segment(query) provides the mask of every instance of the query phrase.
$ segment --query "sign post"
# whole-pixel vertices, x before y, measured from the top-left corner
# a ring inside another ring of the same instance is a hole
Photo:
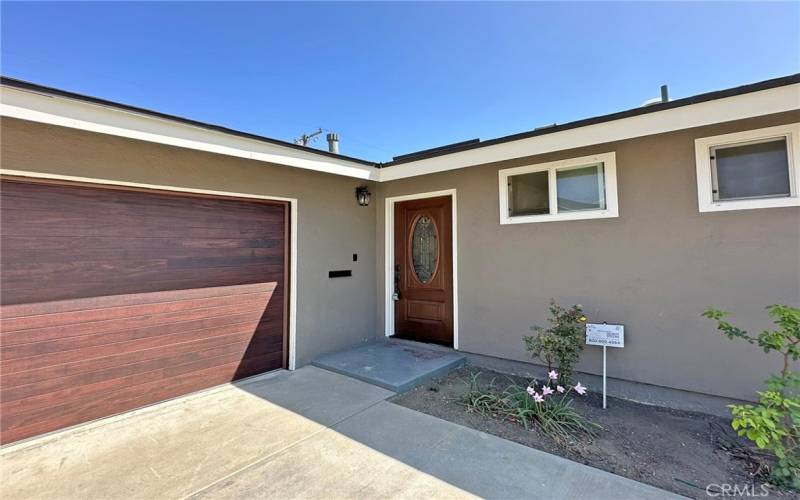
[[[613,347],[624,348],[624,326],[604,323],[600,324],[595,324],[587,323],[586,328],[586,345],[599,345],[603,347],[603,409],[607,407],[606,401],[607,385],[607,347]]]
[[[607,405],[606,399],[607,391],[607,346],[603,344],[603,380],[602,384],[603,394],[603,409],[606,409]]]

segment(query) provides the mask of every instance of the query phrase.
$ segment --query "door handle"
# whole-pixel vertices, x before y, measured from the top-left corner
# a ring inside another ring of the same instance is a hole
[[[400,280],[400,268],[399,264],[396,264],[394,270],[394,291],[392,297],[393,301],[399,301],[400,299],[399,278]]]

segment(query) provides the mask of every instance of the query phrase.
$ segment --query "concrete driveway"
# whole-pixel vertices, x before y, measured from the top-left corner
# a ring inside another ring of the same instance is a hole
[[[394,393],[365,383],[314,367],[306,367],[294,372],[280,372],[235,385],[225,386],[9,447],[0,452],[3,499],[88,499],[229,498],[365,498],[388,497],[411,498],[449,498],[477,496],[493,498],[612,499],[678,498],[661,490],[425,415],[384,401]]]

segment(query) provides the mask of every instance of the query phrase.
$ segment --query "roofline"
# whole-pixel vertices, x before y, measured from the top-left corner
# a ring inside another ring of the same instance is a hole
[[[63,90],[23,80],[5,76],[0,76],[0,84],[8,87],[67,98],[145,115],[177,122],[231,135],[259,141],[334,158],[356,162],[365,165],[376,167],[378,163],[371,161],[298,145],[293,143],[246,132],[222,126],[130,105],[95,97]]]
[[[401,155],[394,156],[392,161],[412,160],[421,157],[422,155],[437,152],[442,152],[446,151],[449,152],[459,150],[469,144],[476,144],[480,142],[480,138],[476,138],[467,140],[427,149]]]
[[[475,143],[457,143],[439,152],[436,148],[396,156],[394,160],[380,164],[380,167],[388,167],[485,147],[528,138],[551,134],[559,132],[626,118],[658,112],[719,99],[800,83],[800,73],[789,75],[759,82],[701,94],[675,100],[594,117],[587,118],[562,124],[520,133],[513,134]]]
[[[472,166],[512,158],[577,147],[785,111],[800,109],[800,87],[795,96],[787,87],[800,84],[800,73],[652,105],[542,128],[479,142],[472,140],[397,156],[392,161],[380,163],[333,153],[203,122],[62,90],[0,75],[2,86],[21,93],[9,103],[0,103],[3,115],[57,125],[253,159],[381,182]],[[191,132],[174,135],[158,135],[163,128],[150,129],[147,119],[162,120],[165,128],[171,123],[173,127],[188,126]],[[202,134],[221,134],[230,138],[225,144],[212,140]],[[139,120],[135,128],[126,128],[131,122],[118,118],[121,112]],[[88,120],[79,105],[95,106]],[[289,150],[303,153],[311,158],[289,154]],[[61,98],[61,105],[57,99],[50,105],[46,98]],[[248,146],[245,141],[254,141],[262,146]],[[736,101],[714,102],[738,96]],[[281,153],[269,147],[287,148]],[[648,116],[663,111],[659,118]]]

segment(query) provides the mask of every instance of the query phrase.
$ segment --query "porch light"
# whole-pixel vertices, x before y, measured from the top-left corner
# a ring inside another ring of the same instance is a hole
[[[355,188],[355,193],[357,201],[360,206],[368,206],[370,202],[371,194],[368,190],[367,186],[360,186]]]

